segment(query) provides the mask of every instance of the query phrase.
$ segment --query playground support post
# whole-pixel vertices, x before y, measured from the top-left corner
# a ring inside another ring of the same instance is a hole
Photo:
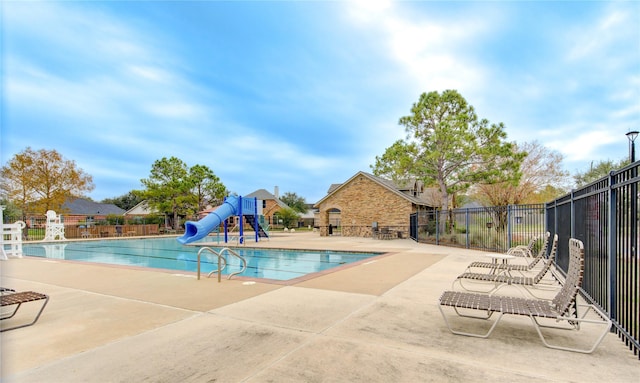
[[[239,231],[239,244],[244,244],[244,233],[243,226],[244,228],[243,216],[244,212],[243,211],[243,200],[242,196],[238,196],[238,203]]]
[[[257,201],[257,197],[254,197],[254,226],[255,240],[256,244],[259,240],[259,231],[258,212]]]

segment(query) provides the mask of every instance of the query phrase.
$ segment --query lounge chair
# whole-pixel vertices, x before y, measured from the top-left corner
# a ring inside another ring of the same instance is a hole
[[[532,237],[527,245],[518,245],[511,248],[507,250],[507,254],[518,256],[527,257],[534,257],[534,250],[537,243],[541,240],[549,242],[548,241],[551,233],[547,232],[543,235],[537,235]]]
[[[32,302],[43,301],[42,305],[36,315],[32,322],[20,324],[9,327],[1,326],[0,331],[1,332],[12,330],[33,325],[37,322],[49,300],[48,296],[44,294],[31,291],[17,292],[15,290],[6,288],[0,288],[0,305],[3,309],[6,307],[17,306],[11,311],[9,311],[0,315],[0,321],[14,317],[22,305],[22,304]]]
[[[464,289],[470,291],[486,293],[493,293],[506,285],[514,285],[522,287],[534,297],[537,297],[530,288],[539,289],[551,288],[554,289],[561,287],[554,283],[556,280],[548,281],[543,281],[543,279],[549,272],[553,264],[557,250],[558,236],[555,234],[548,260],[547,258],[543,260],[543,267],[539,269],[537,273],[532,275],[519,270],[521,275],[511,275],[510,271],[515,271],[507,269],[497,273],[485,273],[465,272],[457,277],[452,284],[452,290],[457,283]]]
[[[484,338],[488,338],[505,314],[529,316],[537,332],[544,345],[549,348],[575,352],[590,353],[594,351],[601,342],[611,327],[611,322],[607,315],[593,305],[577,304],[577,296],[582,280],[584,269],[584,247],[581,241],[571,238],[569,242],[569,267],[564,284],[552,300],[528,299],[518,297],[482,294],[453,291],[444,291],[439,300],[439,308],[447,327],[453,334]],[[588,348],[582,348],[568,347],[549,343],[542,332],[542,328],[550,328],[568,330],[580,330],[581,325],[586,323],[602,325],[603,330],[592,345]],[[486,333],[472,333],[453,329],[442,307],[450,307],[454,309],[457,315],[469,318],[489,320],[494,313],[499,313],[498,317]],[[591,310],[600,318],[594,320],[585,317]],[[472,312],[483,312],[483,316],[462,314],[468,310]],[[580,316],[577,308],[586,308]],[[548,324],[542,324],[546,322],[553,322]],[[566,325],[557,324],[561,322]]]
[[[545,258],[548,249],[550,234],[548,231],[543,237],[537,236],[525,247],[516,246],[508,250],[507,254],[518,256],[529,257],[535,245],[540,239],[544,238],[540,249],[535,257],[531,258],[531,261],[526,264],[501,263],[491,262],[483,262],[479,261],[473,262],[467,267],[467,270],[474,268],[489,269],[493,272],[500,271],[531,271],[539,262]]]

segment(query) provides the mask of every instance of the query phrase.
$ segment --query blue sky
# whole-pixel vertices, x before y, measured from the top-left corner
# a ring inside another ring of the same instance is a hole
[[[261,188],[295,193],[312,203],[322,198],[331,184],[343,182],[359,171],[369,171],[377,155],[406,134],[398,122],[423,92],[457,89],[475,109],[478,115],[494,123],[504,122],[510,142],[536,141],[564,155],[563,167],[571,173],[587,170],[592,161],[618,160],[628,155],[627,131],[640,129],[640,2],[572,1],[554,2],[302,1],[2,1],[1,164],[26,148],[56,150],[92,176],[96,187],[89,196],[98,201],[141,188],[140,179],[148,177],[154,160],[175,155],[189,166],[199,164],[209,166],[231,191],[244,195]]]

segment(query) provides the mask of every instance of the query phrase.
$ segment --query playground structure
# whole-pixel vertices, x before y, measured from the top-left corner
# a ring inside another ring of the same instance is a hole
[[[0,260],[7,260],[9,256],[18,258],[22,257],[22,231],[26,225],[24,221],[17,221],[12,224],[4,224],[3,211],[6,206],[0,206],[0,223],[1,227],[0,244]],[[8,248],[4,247],[8,244]]]
[[[183,236],[176,238],[182,244],[187,244],[205,237],[211,232],[218,229],[224,223],[224,242],[227,243],[229,239],[228,223],[227,219],[232,216],[239,216],[239,235],[238,239],[240,244],[244,244],[244,220],[253,227],[255,235],[255,241],[258,242],[261,237],[268,238],[268,234],[260,224],[259,219],[257,198],[244,198],[240,196],[227,196],[223,204],[199,221],[187,221],[185,224],[185,232]]]

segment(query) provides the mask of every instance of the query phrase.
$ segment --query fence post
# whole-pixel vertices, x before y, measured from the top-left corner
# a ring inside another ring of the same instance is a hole
[[[439,218],[440,214],[438,210],[439,209],[436,209],[435,220],[436,230],[435,234],[436,240],[436,245],[439,245]]]
[[[576,238],[575,237],[575,198],[574,200],[575,193],[575,189],[571,189],[570,210],[570,237]]]
[[[507,208],[507,244],[506,248],[509,249],[512,247],[512,219],[511,221],[512,213],[511,215],[513,205],[508,205]]]
[[[466,247],[467,249],[470,248],[470,239],[469,234],[470,230],[469,221],[469,208],[465,209],[465,227]]]
[[[609,281],[607,286],[608,290],[608,302],[609,316],[614,322],[617,318],[617,306],[616,291],[615,287],[617,283],[617,271],[616,254],[617,250],[616,245],[617,223],[617,192],[614,188],[615,180],[614,176],[614,171],[609,172],[609,180],[608,184],[609,188],[608,197],[609,212],[608,245],[608,266],[609,270],[608,277]]]
[[[558,219],[557,215],[558,205],[558,200],[556,199],[553,204],[553,223],[552,221],[553,227],[553,231],[550,232],[552,233],[558,234]]]

